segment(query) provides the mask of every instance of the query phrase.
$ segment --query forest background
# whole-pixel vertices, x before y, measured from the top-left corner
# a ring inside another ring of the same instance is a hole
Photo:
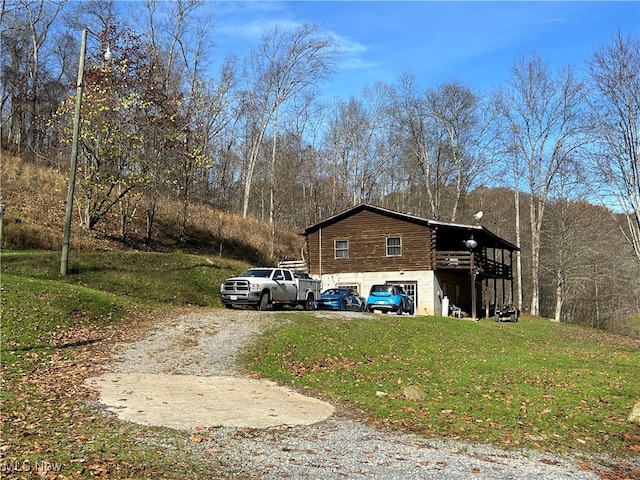
[[[478,92],[456,79],[437,85],[421,85],[410,71],[398,72],[397,82],[368,85],[359,96],[328,101],[320,95],[321,86],[332,79],[340,53],[336,40],[317,24],[272,28],[245,57],[228,57],[219,68],[212,69],[215,39],[200,1],[131,2],[125,17],[116,1],[87,1],[10,0],[1,3],[3,202],[6,206],[5,248],[58,248],[58,238],[34,233],[25,220],[25,213],[43,185],[51,185],[59,201],[45,210],[44,218],[58,223],[63,216],[66,185],[44,179],[68,175],[76,93],[83,92],[73,226],[96,239],[116,240],[121,247],[156,250],[180,248],[267,262],[300,255],[301,241],[291,233],[363,202],[429,219],[468,224],[476,211],[483,211],[482,226],[520,246],[516,304],[529,313],[601,328],[640,311],[640,38],[614,32],[579,68],[570,64],[554,70],[537,53],[514,58],[508,82],[490,92]],[[27,171],[40,180],[29,200],[20,196],[17,185]],[[87,52],[78,89],[81,31],[87,31]],[[249,236],[265,227],[267,241],[251,250]],[[233,238],[227,234],[230,224],[242,231]]]

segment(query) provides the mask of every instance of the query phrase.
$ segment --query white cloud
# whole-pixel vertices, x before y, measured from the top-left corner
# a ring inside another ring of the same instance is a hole
[[[265,34],[271,31],[276,27],[286,30],[298,28],[301,24],[300,22],[271,18],[266,19],[262,18],[244,22],[231,22],[218,24],[216,30],[219,35],[224,35],[230,37],[240,37],[245,41],[253,40],[257,43]]]
[[[355,70],[375,67],[378,63],[365,60],[362,56],[369,50],[366,45],[334,32],[327,32],[335,41],[342,56],[340,63],[342,68],[350,70]]]
[[[216,33],[230,40],[236,39],[242,42],[251,42],[256,46],[264,35],[271,31],[277,26],[283,30],[296,29],[303,23],[291,19],[291,14],[285,2],[275,1],[252,0],[250,1],[216,2]]]

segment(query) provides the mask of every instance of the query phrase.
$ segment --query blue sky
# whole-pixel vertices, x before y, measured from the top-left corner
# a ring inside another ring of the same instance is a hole
[[[333,80],[321,88],[326,97],[337,96],[345,100],[351,95],[359,97],[364,87],[379,81],[394,83],[402,72],[409,71],[415,74],[421,87],[427,89],[456,78],[477,90],[488,92],[507,81],[510,67],[516,57],[536,52],[553,68],[570,63],[581,69],[593,50],[611,39],[618,29],[625,35],[640,35],[640,1],[617,2],[573,1],[514,2],[506,1],[495,2],[375,1],[312,1],[274,2],[258,0],[212,2],[214,34],[218,55],[235,54],[241,57],[259,44],[261,36],[275,25],[292,28],[306,22],[318,23],[339,42],[343,55]]]

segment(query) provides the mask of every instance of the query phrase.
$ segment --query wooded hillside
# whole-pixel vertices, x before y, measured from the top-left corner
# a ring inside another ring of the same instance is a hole
[[[555,313],[557,270],[562,270],[568,294],[563,300],[562,321],[606,328],[619,320],[639,311],[640,288],[638,278],[639,272],[630,248],[617,226],[616,220],[607,209],[580,202],[569,204],[554,202],[550,207],[542,257],[542,307],[549,317]],[[269,264],[284,258],[300,258],[304,240],[296,233],[304,226],[278,226],[273,258],[268,257],[271,249],[272,228],[267,221],[219,211],[210,206],[198,204],[190,206],[183,238],[179,201],[163,200],[157,208],[157,227],[150,242],[146,237],[145,218],[134,211],[123,233],[119,211],[111,212],[98,228],[91,230],[81,223],[82,215],[76,212],[73,218],[72,250],[121,250],[168,251],[179,250],[242,260],[256,265]],[[61,246],[67,184],[67,178],[63,173],[49,167],[37,166],[3,153],[1,174],[2,194],[1,200],[5,207],[3,241],[3,249],[38,249],[59,250]],[[483,225],[503,237],[512,239],[515,210],[512,192],[508,190],[481,188],[470,193],[468,200],[486,212],[482,220]],[[525,297],[529,292],[528,270],[530,263],[527,228],[523,228],[523,286]],[[527,200],[521,199],[523,209]]]
[[[71,250],[133,250],[165,252],[178,250],[240,260],[257,265],[270,264],[274,261],[270,257],[272,232],[268,223],[251,217],[244,218],[240,215],[222,212],[207,205],[192,205],[187,214],[187,222],[183,229],[180,202],[164,198],[157,206],[156,223],[151,240],[146,237],[146,219],[137,209],[132,209],[124,230],[120,209],[116,209],[108,214],[98,228],[90,229],[83,222],[82,213],[76,208],[72,220]],[[0,152],[2,160],[0,181],[2,185],[1,202],[5,207],[3,237],[3,248],[61,250],[68,179],[66,174],[50,167],[38,166]],[[273,258],[299,258],[304,242],[294,229],[279,229],[276,233],[276,242]]]
[[[273,262],[285,256],[299,257],[300,241],[294,232],[362,202],[441,221],[474,223],[473,214],[483,210],[482,225],[521,247],[521,297],[515,300],[526,312],[601,327],[624,313],[640,311],[640,39],[616,33],[589,58],[556,70],[535,54],[514,58],[508,82],[491,92],[479,92],[455,79],[439,85],[420,85],[411,72],[399,73],[396,82],[371,84],[357,97],[327,101],[319,95],[324,82],[331,81],[340,53],[336,39],[316,24],[272,28],[245,58],[229,58],[212,69],[215,39],[203,10],[208,2],[51,2],[43,0],[2,1],[2,127],[0,134],[3,150],[22,160],[2,156],[2,202],[7,204],[5,246],[55,248],[64,207],[74,128],[79,130],[74,220],[88,247],[116,238],[124,245],[138,248],[208,250],[258,263]],[[80,70],[81,31],[86,30],[86,61]],[[75,121],[75,107],[81,98],[80,121]]]

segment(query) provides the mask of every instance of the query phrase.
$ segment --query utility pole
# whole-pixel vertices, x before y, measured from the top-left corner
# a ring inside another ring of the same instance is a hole
[[[75,109],[73,128],[72,148],[69,178],[69,185],[66,203],[66,211],[62,250],[60,273],[63,276],[67,274],[69,251],[71,232],[71,223],[73,211],[73,204],[77,163],[79,134],[80,126],[80,119],[82,96],[83,79],[87,32],[83,29],[82,33],[81,48],[77,82]]]

